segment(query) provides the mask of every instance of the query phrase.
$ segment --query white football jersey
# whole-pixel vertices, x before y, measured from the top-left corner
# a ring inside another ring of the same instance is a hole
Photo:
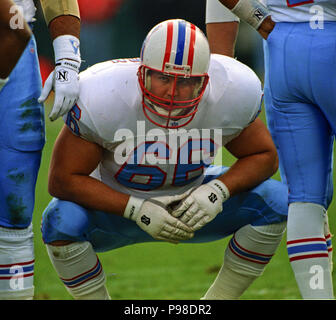
[[[234,59],[220,55],[212,55],[209,72],[209,83],[193,120],[187,125],[178,129],[166,129],[156,126],[146,118],[142,109],[142,94],[138,83],[137,72],[139,65],[139,59],[119,59],[96,64],[80,74],[80,94],[78,102],[63,119],[73,132],[86,140],[97,143],[105,149],[103,159],[92,175],[116,190],[139,197],[146,198],[167,194],[180,194],[192,187],[200,185],[203,180],[205,167],[212,162],[219,148],[233,139],[256,118],[260,110],[262,92],[260,80],[250,68]]]
[[[268,7],[271,13],[272,20],[276,22],[309,22],[315,19],[321,19],[324,21],[336,21],[336,0],[258,0]],[[228,8],[221,4],[219,0],[207,0],[206,13],[206,23],[240,21]]]
[[[36,8],[34,4],[33,0],[14,0],[15,4],[21,7],[22,8],[24,17],[27,22],[31,22],[34,21],[35,11],[36,13]]]
[[[271,13],[272,19],[276,22],[309,22],[317,18],[321,19],[324,21],[336,21],[336,0],[270,0],[266,0],[266,4],[269,9]]]

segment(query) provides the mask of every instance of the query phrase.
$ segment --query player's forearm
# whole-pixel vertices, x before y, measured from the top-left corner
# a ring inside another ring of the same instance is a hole
[[[228,188],[231,196],[243,192],[247,191],[255,187],[265,180],[269,178],[277,171],[278,167],[278,159],[277,154],[274,150],[270,150],[264,152],[248,156],[237,160],[225,174],[219,178]]]
[[[80,34],[80,15],[79,8],[77,0],[40,0],[42,8],[46,23],[48,25],[51,37],[54,39],[61,35],[71,35],[77,37],[79,40]]]
[[[49,179],[48,190],[51,195],[62,200],[74,202],[82,206],[93,210],[97,210],[119,215],[122,216],[127,204],[129,197],[129,195],[114,190],[105,184],[94,178],[87,176],[74,174],[68,177],[64,177],[55,175],[51,172]]]
[[[64,15],[56,18],[51,21],[49,25],[49,31],[51,36],[53,40],[59,36],[67,34],[67,35],[71,35],[77,37],[79,40],[80,36],[80,22],[79,18],[69,15]]]
[[[31,35],[31,31],[20,12],[16,10],[13,12],[11,9],[14,4],[13,1],[6,0],[2,0],[1,4],[0,17],[0,37],[1,39],[0,54],[2,61],[0,65],[0,78],[4,79],[8,77],[11,71],[15,66],[28,43],[30,39]],[[17,28],[11,27],[11,20],[15,14],[15,20],[16,22],[20,20],[23,24],[23,28]]]
[[[240,0],[219,0],[220,2],[231,10],[239,1]]]
[[[208,23],[206,26],[207,35],[209,42],[211,53],[215,53],[229,56],[234,58],[234,50],[237,37],[238,33],[239,23],[235,21],[231,21],[233,22]]]

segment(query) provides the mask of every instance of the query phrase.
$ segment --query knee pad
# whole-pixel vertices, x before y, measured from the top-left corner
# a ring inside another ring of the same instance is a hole
[[[109,297],[105,286],[106,278],[102,266],[92,246],[89,242],[85,241],[86,242],[76,242],[63,246],[55,246],[47,244],[47,250],[51,261],[58,275],[68,291],[75,299],[108,299]]]
[[[259,226],[246,225],[238,230],[231,239],[225,252],[224,263],[228,268],[234,271],[247,276],[260,276],[263,272],[266,266],[271,259],[279,245],[286,229],[286,222],[281,222],[281,223]]]
[[[33,283],[34,279],[34,248],[32,226],[31,224],[27,229],[12,229],[0,227],[0,296],[1,300],[6,299],[4,300],[19,299],[17,300],[33,299],[34,293],[34,287]]]

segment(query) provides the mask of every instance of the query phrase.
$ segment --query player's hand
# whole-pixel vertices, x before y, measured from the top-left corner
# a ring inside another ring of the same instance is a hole
[[[215,218],[222,210],[222,204],[230,197],[229,191],[224,183],[223,183],[216,178],[208,183],[200,186],[193,191],[191,193],[186,199],[182,201],[181,205],[170,214],[177,218],[195,231],[201,228]]]
[[[181,204],[181,201],[187,197],[192,191],[194,189],[191,189],[179,195],[168,196],[164,196],[154,197],[150,199],[151,202],[156,203],[162,206],[170,213]]]
[[[275,25],[275,23],[271,18],[271,16],[269,16],[265,18],[265,19],[261,24],[257,31],[258,31],[261,36],[265,39],[267,39],[269,35],[273,30]]]
[[[50,74],[45,82],[41,95],[38,100],[40,104],[45,101],[49,95],[52,89],[55,93],[54,103],[50,114],[49,115],[50,120],[53,121],[67,113],[73,106],[77,101],[79,93],[79,74],[80,63],[77,61],[66,59],[62,59],[56,63],[55,69]]]
[[[150,235],[155,239],[173,243],[177,243],[182,240],[190,240],[194,235],[194,231],[176,218],[170,215],[168,211],[163,206],[156,202],[155,203],[150,200],[144,200],[131,196],[129,200],[124,213],[124,217],[128,218],[136,222],[139,227]]]

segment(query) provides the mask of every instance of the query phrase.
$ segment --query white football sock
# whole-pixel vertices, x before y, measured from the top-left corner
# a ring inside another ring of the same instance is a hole
[[[105,275],[103,269],[97,256],[89,242],[76,242],[63,246],[57,246],[47,245],[47,250],[52,263],[57,273],[69,292],[75,299],[82,300],[109,300],[110,298],[105,283]]]
[[[0,300],[32,300],[34,295],[34,249],[32,225],[24,229],[13,229],[0,227],[0,269],[1,273],[0,282]]]
[[[324,232],[325,231],[326,211],[320,204],[297,202],[289,205],[287,235],[287,249],[291,265],[300,291],[303,299],[333,299],[333,289],[327,245]]]
[[[329,262],[329,266],[331,274],[332,274],[333,270],[333,251],[332,240],[332,236],[330,232],[328,217],[328,213],[326,211],[325,217],[324,230],[324,234],[326,241],[328,253]]]
[[[202,299],[217,300],[217,299],[228,300],[238,299],[252,283],[252,282],[262,274],[267,264],[275,252],[283,236],[286,226],[286,222],[262,226],[255,226],[247,225],[238,230],[231,239],[228,246],[225,251],[224,262],[214,282]]]

